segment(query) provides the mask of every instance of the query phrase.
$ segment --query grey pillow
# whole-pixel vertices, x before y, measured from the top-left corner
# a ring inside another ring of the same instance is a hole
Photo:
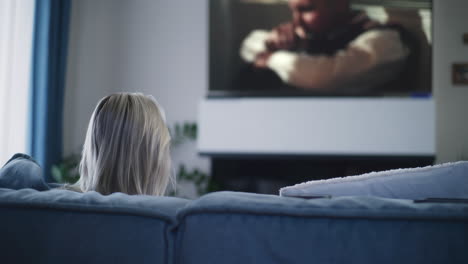
[[[17,189],[15,190],[29,188],[34,189],[40,191],[48,190],[51,188],[45,182],[42,176],[42,172],[41,168],[38,163],[29,156],[25,154],[18,153],[13,156],[0,170],[0,188]]]
[[[400,169],[369,173],[361,175],[336,178],[325,180],[311,181],[280,189],[280,196],[286,196],[303,197],[328,195],[333,196],[375,196],[389,198],[406,199],[445,198],[468,198],[468,161],[459,161],[461,162],[450,163],[420,168]]]

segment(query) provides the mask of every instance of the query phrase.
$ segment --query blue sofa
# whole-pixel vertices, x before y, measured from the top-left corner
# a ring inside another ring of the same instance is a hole
[[[468,263],[468,204],[463,200],[419,200],[382,198],[377,196],[335,196],[310,199],[234,192],[218,192],[209,194],[193,201],[170,197],[131,196],[120,193],[104,196],[94,192],[82,194],[60,189],[37,190],[16,185],[11,188],[0,186],[0,263],[174,263],[178,264],[193,263],[400,263]],[[12,173],[7,170],[0,178]]]

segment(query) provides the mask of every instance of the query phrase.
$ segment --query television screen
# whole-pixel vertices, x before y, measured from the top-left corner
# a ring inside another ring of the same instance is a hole
[[[432,12],[430,0],[410,0],[406,1],[374,0],[211,0],[209,6],[210,19],[209,42],[210,63],[209,67],[210,79],[209,96],[396,96],[431,95]]]

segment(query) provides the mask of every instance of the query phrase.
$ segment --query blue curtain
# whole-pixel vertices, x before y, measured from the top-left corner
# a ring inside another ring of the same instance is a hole
[[[68,36],[71,4],[70,0],[36,0],[35,6],[34,31],[32,53],[32,69],[30,99],[29,151],[32,157],[37,160],[43,169],[43,174],[46,181],[52,181],[51,174],[51,166],[61,160],[62,154],[62,128],[64,92],[68,41]]]

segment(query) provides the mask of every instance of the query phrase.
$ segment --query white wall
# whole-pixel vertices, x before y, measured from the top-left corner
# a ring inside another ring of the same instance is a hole
[[[111,1],[98,1],[87,0],[83,1],[73,1],[70,28],[70,35],[64,108],[64,155],[79,152],[83,143],[89,118],[98,100],[112,92],[114,87],[119,83],[119,72],[115,70],[115,65],[121,64],[118,47],[119,39],[118,18],[119,5],[111,5]]]
[[[65,153],[70,153],[81,145],[89,118],[99,98],[112,92],[125,91],[136,91],[154,95],[165,108],[169,122],[188,120],[194,121],[197,117],[197,103],[206,94],[207,86],[207,8],[206,1],[179,0],[175,1],[166,0],[162,1],[146,0],[131,1],[121,0],[74,0],[72,8],[71,34],[65,105]]]
[[[456,86],[452,85],[451,72],[452,63],[459,62],[463,62],[468,63],[468,45],[462,44],[462,33],[468,33],[468,18],[467,14],[468,8],[468,1],[464,0],[434,0],[434,61],[433,65],[434,79],[434,94],[436,102],[436,138],[437,162],[439,163],[463,159],[468,161],[468,86]]]

